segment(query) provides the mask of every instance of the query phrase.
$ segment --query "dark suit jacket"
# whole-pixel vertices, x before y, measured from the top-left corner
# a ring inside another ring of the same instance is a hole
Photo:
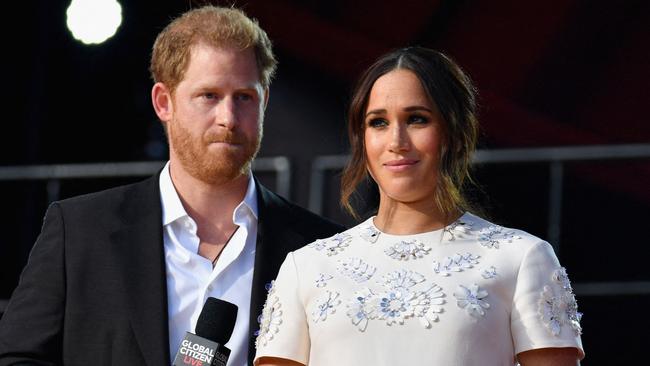
[[[46,214],[42,230],[0,324],[0,365],[19,363],[46,365],[58,364],[73,365],[168,365],[170,358],[168,327],[166,277],[162,230],[162,219],[158,175],[142,182],[52,203]],[[259,218],[251,304],[250,325],[249,360],[251,364],[255,350],[253,333],[258,329],[257,317],[260,313],[266,296],[265,285],[273,279],[287,253],[320,237],[327,237],[343,228],[288,202],[257,183]]]

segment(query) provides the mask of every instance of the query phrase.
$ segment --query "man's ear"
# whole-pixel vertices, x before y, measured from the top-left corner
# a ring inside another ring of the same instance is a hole
[[[153,85],[151,93],[152,103],[154,109],[159,119],[163,122],[168,122],[172,119],[173,115],[173,106],[172,93],[166,85],[160,82],[158,82]]]
[[[264,110],[266,110],[267,104],[268,106],[269,96],[269,87],[265,87],[264,90],[263,95],[264,101],[263,99],[264,105]]]

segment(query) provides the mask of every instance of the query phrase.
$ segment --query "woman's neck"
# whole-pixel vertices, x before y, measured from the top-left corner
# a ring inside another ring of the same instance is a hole
[[[419,202],[413,202],[407,203],[381,198],[377,215],[374,220],[375,226],[383,232],[391,234],[403,235],[420,233],[439,229],[443,228],[455,220],[460,216],[460,212],[455,212],[449,215],[445,215],[437,206],[433,199]]]

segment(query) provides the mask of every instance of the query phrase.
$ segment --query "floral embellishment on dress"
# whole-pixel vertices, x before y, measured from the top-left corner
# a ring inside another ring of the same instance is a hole
[[[266,286],[269,291],[267,299],[264,305],[262,313],[257,319],[260,327],[258,331],[254,334],[257,336],[255,345],[257,349],[261,346],[266,346],[274,337],[279,331],[279,327],[282,322],[282,314],[281,305],[277,296],[274,296],[274,283],[273,281]]]
[[[348,309],[347,314],[355,326],[357,326],[358,330],[363,332],[366,330],[369,320],[373,319],[376,317],[374,313],[375,312],[377,296],[370,289],[366,288],[355,292],[354,296],[347,304]]]
[[[484,300],[488,295],[487,291],[480,288],[476,283],[467,287],[460,285],[458,286],[456,291],[452,294],[457,298],[457,304],[460,308],[464,308],[468,314],[477,319],[485,315],[485,309],[487,309],[491,306]]]
[[[449,276],[453,272],[460,272],[466,269],[472,268],[479,263],[478,258],[479,260],[480,256],[471,254],[469,252],[465,254],[457,254],[451,257],[449,256],[445,257],[442,261],[439,262],[435,260],[433,262],[433,268],[434,272],[442,276]]]
[[[380,234],[380,232],[374,225],[370,224],[366,225],[365,225],[360,228],[361,232],[360,236],[365,240],[371,243],[375,243],[378,239]]]
[[[561,285],[564,290],[571,292],[573,291],[568,275],[565,268],[563,267],[562,267],[556,270],[555,270],[551,277],[553,281]]]
[[[491,267],[483,268],[481,271],[481,276],[485,279],[489,279],[497,277],[498,273],[497,275],[496,268],[493,266],[489,266]]]
[[[416,240],[411,240],[409,241],[401,241],[395,244],[388,248],[384,252],[392,258],[400,260],[405,260],[421,258],[432,249],[423,243]]]
[[[433,283],[424,291],[417,289],[418,285],[423,284],[425,280],[424,276],[416,272],[403,269],[391,272],[384,275],[379,283],[384,289],[379,292],[375,292],[368,288],[356,292],[351,300],[347,302],[348,310],[347,314],[360,331],[365,331],[370,320],[376,319],[385,321],[386,325],[404,324],[405,320],[411,318],[419,318],[421,324],[426,328],[430,328],[434,322],[438,321],[438,314],[443,311],[442,305],[446,302],[442,288]]]
[[[464,221],[459,218],[459,219],[447,226],[443,230],[443,236],[447,235],[449,237],[448,241],[454,241],[456,238],[456,234],[463,234],[468,233],[471,229],[471,223]]]
[[[383,276],[383,285],[387,290],[379,295],[377,307],[377,315],[378,319],[385,320],[387,325],[397,324],[404,324],[404,320],[413,317],[422,317],[427,315],[431,318],[421,323],[426,327],[430,326],[431,322],[436,321],[437,317],[434,313],[439,312],[437,308],[431,313],[428,313],[432,303],[432,294],[436,305],[444,303],[444,295],[439,287],[434,284],[428,291],[418,291],[414,289],[416,285],[425,281],[424,276],[416,272],[404,270],[398,270],[389,273]]]
[[[506,243],[511,243],[517,239],[521,239],[521,236],[517,235],[514,230],[508,230],[503,227],[495,225],[491,225],[488,227],[480,230],[478,236],[478,240],[481,245],[488,248],[497,248],[498,250],[500,244]]]
[[[392,289],[401,288],[408,288],[412,287],[417,284],[425,281],[424,276],[416,272],[403,269],[394,271],[388,273],[382,277],[384,281],[383,284],[386,288]]]
[[[339,233],[330,238],[324,239],[319,239],[308,245],[310,247],[320,251],[324,249],[328,256],[335,255],[343,251],[345,247],[349,246],[352,239],[351,235],[347,233]]]
[[[421,324],[427,329],[431,327],[433,322],[437,322],[439,318],[438,314],[443,312],[443,308],[442,305],[446,302],[444,298],[445,296],[440,286],[434,284],[429,290],[425,291],[428,299],[428,307],[424,308],[423,306],[421,313],[416,315],[420,316],[419,317]]]
[[[391,325],[397,323],[404,324],[404,320],[414,315],[414,302],[417,302],[417,293],[411,292],[406,289],[400,288],[402,289],[393,289],[381,295],[379,305],[378,303],[379,319],[386,320],[386,325]]]
[[[334,277],[328,274],[320,273],[318,277],[315,281],[316,285],[317,288],[321,288],[326,286],[328,281]]]
[[[556,337],[560,334],[563,325],[569,325],[576,335],[580,335],[582,331],[580,324],[582,313],[578,312],[576,299],[569,281],[565,268],[561,268],[553,272],[551,277],[554,282],[562,287],[557,295],[550,286],[544,286],[539,303],[539,311],[542,321],[549,331]]]
[[[361,283],[368,280],[373,276],[376,271],[376,267],[370,265],[361,259],[359,258],[350,258],[342,261],[339,261],[340,265],[337,269],[342,274],[350,278],[356,282]]]
[[[336,307],[342,302],[339,298],[339,292],[327,291],[325,294],[316,300],[315,307],[312,313],[314,322],[323,321],[327,319],[327,314],[334,314],[336,311]]]

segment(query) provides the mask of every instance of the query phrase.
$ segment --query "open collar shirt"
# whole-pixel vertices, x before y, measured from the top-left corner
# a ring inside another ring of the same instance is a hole
[[[214,297],[236,304],[238,308],[237,320],[231,337],[226,346],[232,351],[227,366],[242,366],[247,365],[250,303],[257,232],[258,212],[256,189],[251,173],[245,197],[233,212],[233,223],[239,227],[224,248],[214,268],[211,261],[198,254],[199,242],[196,222],[188,215],[172,182],[168,162],[160,174],[160,187],[162,208],[164,249],[166,262],[170,353],[173,360],[186,331],[194,332],[198,317],[207,298]]]

